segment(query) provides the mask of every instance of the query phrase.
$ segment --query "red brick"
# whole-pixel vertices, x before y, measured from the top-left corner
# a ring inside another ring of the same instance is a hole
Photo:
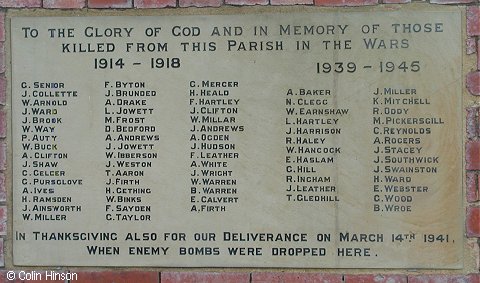
[[[269,4],[269,0],[225,0],[225,3],[229,5],[237,5],[241,6],[254,5],[267,5]]]
[[[480,37],[477,42],[477,70],[480,70]]]
[[[7,231],[7,207],[5,206],[0,206],[0,235],[6,235]]]
[[[4,253],[4,242],[3,238],[0,238],[0,266],[3,267],[5,266]],[[2,279],[1,275],[0,274],[0,283]]]
[[[382,2],[386,4],[400,4],[409,3],[412,1],[410,0],[383,0]]]
[[[134,0],[134,4],[135,8],[157,8],[172,7],[176,7],[176,0]]]
[[[6,82],[7,84],[6,78],[2,75],[0,75],[0,105],[5,105],[6,103]]]
[[[469,139],[473,139],[480,135],[479,128],[479,121],[480,107],[469,107],[465,109],[467,110],[466,118],[466,130],[467,138]]]
[[[467,55],[470,55],[476,53],[477,47],[477,43],[476,45],[477,40],[476,39],[472,37],[468,37],[466,40],[466,51]]]
[[[42,3],[42,0],[0,0],[0,8],[10,8],[29,7],[41,7]]]
[[[470,275],[452,275],[441,274],[437,275],[416,275],[418,276],[410,275],[408,277],[408,282],[411,283],[472,283]]]
[[[46,8],[56,8],[65,9],[80,8],[84,8],[86,3],[85,4],[86,0],[43,0],[43,7]]]
[[[476,273],[478,274],[469,274],[470,280],[470,282],[468,283],[480,283],[480,273]]]
[[[478,174],[477,179],[477,189],[476,193],[477,201],[480,201],[480,174]],[[479,244],[480,246],[480,243]],[[480,260],[480,257],[479,258]]]
[[[375,5],[379,3],[379,1],[377,0],[314,0],[314,4],[317,6],[356,6]]]
[[[273,5],[298,5],[296,4],[305,5],[303,4],[310,5],[314,3],[313,1],[315,0],[270,0],[270,4]]]
[[[5,54],[4,43],[2,42],[0,42],[0,73],[4,73],[5,71]]]
[[[161,283],[175,283],[179,282],[186,283],[195,283],[199,282],[218,283],[241,283],[243,282],[248,283],[250,279],[250,273],[236,273],[222,272],[218,273],[212,272],[161,272]]]
[[[480,71],[475,71],[467,74],[467,77],[466,82],[467,88],[472,95],[480,95]]]
[[[467,202],[474,202],[480,200],[479,197],[479,184],[477,183],[480,177],[476,172],[467,172],[466,174],[466,178],[467,192],[466,194]]]
[[[132,8],[132,0],[88,0],[88,7],[91,8]]]
[[[468,141],[466,144],[466,169],[469,170],[480,170],[480,141]]]
[[[405,275],[345,275],[345,283],[407,283],[407,276]]]
[[[6,114],[5,109],[0,109],[0,138],[4,138],[6,137],[7,127]]]
[[[182,7],[192,7],[190,6],[197,7],[219,7],[223,5],[223,0],[179,0],[179,6]]]
[[[342,275],[338,274],[330,274],[308,273],[295,273],[273,272],[260,272],[258,273],[252,273],[252,283],[315,283],[342,283]]]
[[[466,229],[467,237],[480,237],[480,206],[469,206],[471,207],[467,207],[466,222]]]
[[[0,172],[0,201],[6,201],[6,191],[5,178],[5,174],[4,172]]]
[[[477,0],[430,0],[430,3],[435,4],[466,4],[475,2]]]
[[[480,35],[480,6],[470,6],[468,7],[467,8],[467,35],[470,36],[476,36]]]
[[[135,283],[139,282],[146,283],[159,283],[159,277],[158,272],[148,271],[105,271],[93,272],[75,271],[73,270],[69,272],[74,272],[78,274],[77,280],[71,282],[80,283],[110,283],[114,282],[131,283]]]
[[[6,149],[7,147],[5,142],[0,142],[0,170],[5,170],[6,168]]]
[[[5,41],[5,13],[1,12],[0,13],[0,41]]]

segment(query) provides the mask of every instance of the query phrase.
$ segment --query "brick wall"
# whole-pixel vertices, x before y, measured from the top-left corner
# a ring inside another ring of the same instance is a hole
[[[476,239],[477,244],[480,244],[480,108],[477,102],[477,105],[466,107],[466,143],[465,147],[466,169],[466,199],[467,203],[466,212],[466,237],[472,239]],[[476,63],[466,76],[466,85],[469,95],[480,97],[480,7],[478,3],[466,7],[467,17],[466,29],[467,37],[467,55],[476,56]],[[473,282],[480,282],[480,276],[477,271],[476,277],[472,278]],[[478,269],[480,255],[477,249],[477,267]]]
[[[71,270],[78,274],[78,279],[69,282],[212,282],[332,282],[365,282],[454,283],[467,282],[480,283],[480,203],[480,0],[430,0],[430,4],[459,5],[466,8],[466,36],[465,49],[470,61],[477,61],[465,74],[465,84],[470,103],[466,108],[465,174],[466,188],[465,236],[476,259],[476,273],[459,275],[436,274],[425,274],[400,271],[396,274],[350,274],[346,272],[326,273],[289,271],[267,272],[250,272],[246,270],[241,272],[171,271],[116,270],[107,269],[91,271],[83,269]],[[5,39],[5,14],[8,9],[34,8],[55,9],[107,9],[111,8],[132,9],[177,7],[216,7],[232,5],[238,6],[251,5],[304,5],[327,6],[357,6],[387,4],[408,4],[412,0],[42,0],[0,0],[0,194],[0,265],[5,266],[5,252],[12,252],[3,249],[7,234],[7,197],[8,190],[5,173],[7,163],[6,159],[8,149],[6,145],[7,128],[6,105],[7,88],[6,71],[6,59],[4,47]],[[6,278],[7,270],[0,270],[0,282],[11,282]],[[69,271],[66,269],[59,269],[56,271]]]

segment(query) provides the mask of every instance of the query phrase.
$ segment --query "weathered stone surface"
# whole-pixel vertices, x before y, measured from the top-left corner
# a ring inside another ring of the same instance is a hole
[[[331,268],[460,268],[462,264],[463,215],[462,194],[463,111],[461,102],[462,84],[461,9],[444,7],[427,11],[400,10],[377,14],[373,25],[367,12],[353,9],[340,13],[301,13],[192,16],[130,17],[12,18],[12,74],[13,234],[26,239],[14,241],[14,265],[94,266],[199,266]],[[130,5],[131,1],[89,1],[89,7],[97,6]],[[383,280],[390,277],[370,275],[352,280]],[[479,170],[473,152],[466,169]],[[431,18],[434,12],[435,23],[415,24],[418,20]],[[197,5],[201,1],[182,2],[178,5]],[[23,27],[34,27],[26,36]],[[417,52],[431,49],[435,41],[435,52]],[[172,274],[189,277],[193,274]]]

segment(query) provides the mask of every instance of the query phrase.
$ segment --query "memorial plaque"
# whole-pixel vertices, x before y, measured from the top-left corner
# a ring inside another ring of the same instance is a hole
[[[338,268],[462,268],[462,88],[461,13],[457,8],[372,12],[350,10],[340,13],[311,9],[303,13],[127,17],[13,17],[11,23],[12,63],[13,197],[13,252],[15,265],[94,266],[259,267]]]

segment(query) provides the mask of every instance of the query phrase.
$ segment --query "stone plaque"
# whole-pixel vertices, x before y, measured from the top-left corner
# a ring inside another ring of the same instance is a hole
[[[462,191],[461,12],[451,7],[432,11],[400,11],[366,12],[350,10],[340,13],[308,10],[304,13],[130,17],[14,17],[11,22],[12,46],[13,213],[14,261],[15,265],[231,267],[371,268],[462,268]]]

